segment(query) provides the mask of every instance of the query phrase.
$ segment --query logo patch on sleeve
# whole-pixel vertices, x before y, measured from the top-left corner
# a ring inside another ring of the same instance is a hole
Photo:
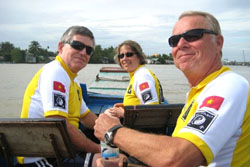
[[[53,83],[53,89],[61,92],[64,93],[66,92],[65,87],[61,82],[55,81]]]
[[[142,91],[147,88],[149,88],[148,82],[145,82],[139,85],[140,92],[141,91]]]
[[[223,97],[215,96],[211,96],[206,98],[205,99],[200,107],[200,108],[205,107],[213,108],[217,110],[219,110],[219,109],[221,105],[224,100],[224,99]]]
[[[143,102],[145,103],[150,100],[152,100],[152,95],[150,90],[148,91],[146,91],[141,94],[142,96]]]
[[[53,98],[54,103],[54,107],[57,107],[65,109],[66,107],[66,103],[65,96],[60,94],[54,93],[53,94],[54,100]]]
[[[206,132],[215,120],[217,116],[216,114],[208,111],[203,111],[195,113],[195,115],[187,125],[187,127],[192,128],[196,130],[197,130],[203,134],[207,133]]]

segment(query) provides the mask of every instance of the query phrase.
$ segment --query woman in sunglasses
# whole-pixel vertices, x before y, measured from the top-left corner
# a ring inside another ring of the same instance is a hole
[[[116,62],[124,69],[129,73],[130,77],[130,82],[125,93],[123,103],[115,104],[113,108],[107,110],[106,113],[113,115],[111,116],[124,117],[124,106],[130,105],[151,104],[160,104],[163,100],[163,94],[160,82],[155,75],[151,70],[145,67],[146,62],[146,58],[143,52],[141,46],[137,42],[130,40],[126,40],[117,47],[117,53],[114,58]]]

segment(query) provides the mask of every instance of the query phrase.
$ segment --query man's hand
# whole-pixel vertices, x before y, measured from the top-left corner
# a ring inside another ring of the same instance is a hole
[[[115,125],[120,124],[120,122],[119,118],[115,117],[112,117],[106,114],[100,114],[98,118],[95,122],[95,124],[94,128],[95,132],[94,133],[96,137],[100,140],[104,141],[104,136],[107,131]]]

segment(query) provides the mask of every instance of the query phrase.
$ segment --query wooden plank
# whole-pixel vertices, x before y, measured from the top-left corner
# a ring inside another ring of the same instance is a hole
[[[162,134],[167,135],[171,135],[174,128],[176,124],[177,119],[180,114],[184,104],[161,104],[157,105],[144,105],[130,106],[126,106],[124,107],[125,111],[123,124],[128,127],[145,132],[152,133]],[[146,167],[143,165],[136,164],[136,163],[132,161],[128,163],[128,167]],[[170,131],[166,131],[169,127]]]
[[[153,131],[152,129],[163,129],[163,130],[169,127],[174,128],[176,124],[177,119],[184,105],[185,104],[161,104],[157,105],[147,105],[129,106],[125,106],[125,116],[123,124],[128,127],[135,129],[142,130],[150,129]]]
[[[18,156],[41,157],[55,157],[55,151],[52,145],[52,141],[51,135],[55,136],[55,142],[57,146],[59,152],[62,157],[75,157],[75,152],[74,150],[66,128],[65,120],[61,119],[0,119],[0,133],[4,134],[12,156]]]

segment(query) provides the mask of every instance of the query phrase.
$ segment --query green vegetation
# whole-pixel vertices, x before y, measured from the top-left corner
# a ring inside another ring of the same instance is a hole
[[[55,57],[56,53],[49,51],[47,49],[42,48],[38,42],[36,41],[31,41],[31,42],[28,49],[24,50],[14,46],[12,43],[8,42],[4,42],[0,43],[0,60],[1,62],[16,63],[46,63],[52,60],[50,59],[54,57]]]
[[[57,52],[48,51],[49,47],[45,48],[42,48],[38,41],[31,41],[29,46],[28,49],[23,50],[19,48],[14,46],[12,43],[8,42],[4,42],[0,43],[0,62],[15,63],[45,63],[49,62],[54,59],[54,57],[59,53]],[[98,64],[110,63],[109,64],[115,63],[114,61],[115,49],[117,48],[112,47],[112,46],[108,48],[102,48],[101,45],[96,45],[94,53],[92,57],[91,58],[89,63]],[[165,54],[159,55],[161,54],[156,54],[151,56],[147,56],[147,60],[148,58],[152,64],[172,64],[173,60],[171,54],[169,56]]]

